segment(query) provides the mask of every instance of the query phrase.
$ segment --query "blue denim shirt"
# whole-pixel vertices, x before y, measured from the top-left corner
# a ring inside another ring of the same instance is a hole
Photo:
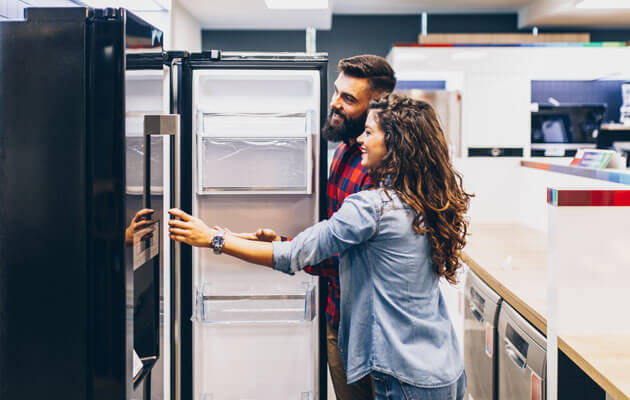
[[[391,200],[382,189],[358,192],[346,198],[342,206],[332,217],[309,228],[289,242],[273,242],[274,269],[288,273],[293,273],[305,266],[315,264],[336,253],[340,254],[341,316],[338,342],[349,383],[355,382],[372,371],[378,371],[392,375],[409,384],[422,387],[442,387],[456,382],[464,368],[458,341],[444,302],[430,256],[430,245],[427,235],[416,234],[411,227],[413,216],[411,209],[402,202],[393,191],[389,192]]]

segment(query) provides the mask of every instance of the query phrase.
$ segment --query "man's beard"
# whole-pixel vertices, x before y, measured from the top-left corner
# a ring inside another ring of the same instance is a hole
[[[325,140],[336,142],[341,141],[347,142],[351,139],[353,139],[361,135],[365,128],[365,124],[367,116],[367,112],[364,113],[356,119],[349,119],[346,115],[339,113],[336,109],[331,109],[329,116],[322,130],[322,135]],[[341,117],[343,121],[341,125],[337,126],[333,126],[331,123],[331,117],[336,114]]]

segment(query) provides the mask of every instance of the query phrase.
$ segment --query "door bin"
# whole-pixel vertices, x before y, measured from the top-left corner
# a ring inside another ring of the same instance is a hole
[[[546,396],[546,338],[504,301],[500,311],[498,329],[498,341],[497,345],[499,379],[498,383],[500,399],[521,400],[544,400]]]
[[[468,400],[490,400],[497,399],[497,355],[495,348],[497,333],[496,329],[501,299],[499,295],[488,286],[473,272],[469,269],[465,287],[464,330],[464,358],[468,379]]]

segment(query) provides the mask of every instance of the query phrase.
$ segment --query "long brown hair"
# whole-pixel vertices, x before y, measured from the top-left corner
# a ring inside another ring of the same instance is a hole
[[[453,168],[449,155],[447,142],[435,111],[429,103],[395,94],[391,94],[374,100],[370,103],[369,110],[376,112],[376,120],[385,135],[386,154],[378,165],[370,173],[378,187],[381,183],[387,189],[395,191],[402,201],[416,212],[411,226],[417,234],[428,234],[431,246],[431,256],[435,271],[438,276],[444,276],[449,283],[457,283],[456,273],[460,265],[460,256],[466,242],[468,222],[465,216],[472,195],[463,191],[461,175]]]

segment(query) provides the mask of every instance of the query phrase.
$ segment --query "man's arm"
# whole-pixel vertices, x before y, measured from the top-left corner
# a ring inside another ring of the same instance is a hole
[[[330,278],[338,276],[338,263],[339,265],[338,255],[335,255],[315,265],[304,267],[304,271],[311,275]],[[267,228],[260,228],[256,232],[235,234],[238,237],[251,240],[258,240],[267,242],[280,241],[290,241],[293,239],[283,236],[277,235],[274,230]]]

